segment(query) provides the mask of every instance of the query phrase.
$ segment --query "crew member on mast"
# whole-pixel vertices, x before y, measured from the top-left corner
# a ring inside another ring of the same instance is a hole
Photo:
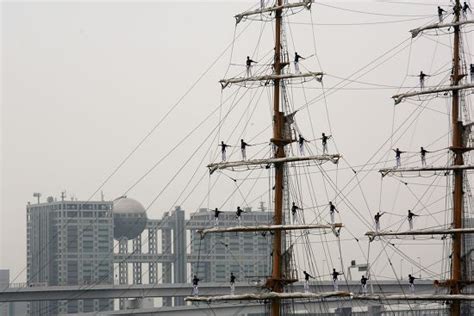
[[[414,280],[418,278],[416,278],[410,274],[408,276],[410,290],[411,292],[411,294],[415,294],[415,291]]]
[[[224,141],[221,141],[221,144],[218,146],[221,146],[222,160],[222,161],[226,161],[226,148],[231,146],[229,145],[224,143]]]
[[[330,210],[330,214],[331,224],[335,224],[335,212],[336,212],[340,213],[339,212],[336,208],[334,204],[333,204],[331,200],[329,203]]]
[[[304,143],[307,142],[309,142],[300,134],[299,133],[298,141],[300,153],[302,155],[304,155]]]
[[[296,222],[296,218],[297,210],[301,210],[301,208],[296,205],[295,202],[292,202],[292,205],[291,210],[293,218],[293,222]]]
[[[312,278],[314,279],[314,277],[310,275],[310,274],[305,271],[303,271],[304,277],[305,278],[304,285],[304,292],[307,293],[309,292],[309,279]]]
[[[343,272],[337,272],[334,267],[333,270],[332,275],[333,281],[333,285],[335,293],[336,292],[338,291],[338,277],[339,275],[343,275]]]
[[[438,12],[439,22],[441,23],[443,19],[443,13],[447,12],[439,6],[438,7]]]
[[[377,212],[374,217],[375,222],[375,226],[376,232],[379,232],[380,228],[380,220],[381,216],[386,212],[379,213],[381,212]]]
[[[246,154],[246,147],[249,146],[251,146],[242,139],[241,140],[241,147],[242,159],[245,160],[247,159]]]
[[[400,151],[399,148],[394,149],[396,150],[392,150],[395,152],[396,162],[396,167],[400,167],[401,165],[401,154],[406,152],[402,151]]]
[[[299,60],[301,59],[305,59],[296,52],[295,53],[294,61],[295,73],[301,73],[299,67]]]
[[[246,71],[247,77],[250,77],[252,75],[251,72],[252,63],[256,63],[258,62],[251,60],[249,56],[247,56],[246,63]]]
[[[462,11],[465,19],[466,17],[467,19],[467,12],[469,11],[471,14],[472,12],[469,5],[468,6],[467,2],[464,2],[462,7]]]
[[[321,136],[323,150],[323,154],[326,153],[327,153],[327,140],[332,137],[331,135],[327,136],[326,137],[325,133],[322,133],[322,138]]]
[[[230,279],[230,294],[233,295],[235,294],[235,284],[236,278],[233,273],[234,272],[231,272]]]
[[[218,226],[219,222],[219,214],[223,211],[219,211],[218,208],[215,208],[214,213],[214,217],[215,219],[214,223],[216,227]]]
[[[367,280],[369,280],[369,278],[364,276],[365,275],[362,275],[361,280],[361,288],[363,295],[366,295],[367,293]]]
[[[408,214],[407,217],[409,225],[409,229],[412,230],[413,228],[413,217],[418,216],[420,216],[415,214],[414,213],[410,211],[412,210],[408,210]]]
[[[238,220],[238,225],[240,226],[242,225],[242,221],[241,216],[243,212],[244,214],[244,212],[240,207],[240,206],[237,207],[236,216]]]
[[[423,90],[425,86],[424,87],[425,77],[430,76],[424,73],[422,72],[424,71],[420,71],[419,78],[420,85],[420,89]]]
[[[426,153],[430,152],[426,150],[425,151],[424,147],[420,147],[420,154],[422,167],[425,167],[426,165]]]
[[[193,286],[192,295],[194,296],[198,296],[198,283],[200,280],[195,274],[192,281]]]

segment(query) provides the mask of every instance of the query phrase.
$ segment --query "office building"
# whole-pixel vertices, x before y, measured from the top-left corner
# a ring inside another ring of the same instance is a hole
[[[191,253],[190,257],[191,273],[196,275],[204,282],[228,282],[232,271],[239,281],[263,281],[270,275],[272,240],[270,232],[266,234],[258,233],[242,233],[208,234],[202,239],[197,230],[214,226],[214,211],[201,208],[199,212],[192,214],[186,226],[191,232]],[[268,224],[272,223],[272,213],[260,211],[253,212],[250,208],[246,208],[242,216],[242,226],[250,226]],[[219,216],[218,227],[226,227],[237,226],[238,222],[235,212],[222,212]]]
[[[112,202],[98,201],[55,201],[51,196],[46,203],[27,204],[27,286],[81,285],[85,287],[95,284],[113,284],[113,229]],[[50,315],[99,311],[112,309],[113,302],[107,299],[91,300],[58,301],[50,302],[30,302],[29,307],[29,315]]]

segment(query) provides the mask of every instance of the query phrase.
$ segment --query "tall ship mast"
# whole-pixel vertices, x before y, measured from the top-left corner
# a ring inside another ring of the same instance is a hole
[[[254,76],[250,72],[251,64],[247,63],[247,76],[220,80],[223,89],[235,85],[244,85],[255,83],[260,86],[273,85],[273,133],[270,142],[273,148],[273,158],[234,161],[214,163],[208,166],[211,173],[220,170],[237,170],[241,168],[272,168],[274,173],[273,220],[272,225],[249,226],[241,227],[212,228],[201,230],[202,235],[214,233],[231,233],[272,232],[272,255],[271,276],[267,279],[264,287],[270,291],[266,293],[216,296],[212,297],[187,297],[186,301],[197,302],[202,302],[255,300],[259,301],[266,300],[271,302],[270,307],[271,315],[275,316],[284,314],[281,302],[286,299],[320,299],[334,297],[349,297],[350,293],[342,291],[319,293],[286,292],[284,287],[298,280],[288,264],[292,259],[287,257],[293,255],[285,249],[286,231],[315,229],[332,231],[337,235],[342,227],[342,223],[290,224],[286,221],[291,217],[284,212],[288,187],[287,173],[289,164],[339,162],[340,154],[328,154],[325,149],[322,155],[313,155],[287,156],[287,145],[299,142],[301,148],[306,140],[298,139],[292,125],[295,113],[288,113],[288,107],[283,104],[287,99],[285,93],[286,83],[295,80],[314,80],[322,82],[323,72],[301,72],[296,69],[293,73],[289,71],[290,65],[286,45],[283,41],[282,19],[284,14],[289,10],[311,8],[312,0],[304,0],[300,2],[291,3],[281,0],[276,0],[273,5],[266,7],[262,4],[260,8],[244,12],[235,16],[237,24],[249,18],[266,14],[274,17],[274,53],[272,67],[272,73]]]
[[[424,81],[426,74],[420,71],[420,90],[416,91],[398,94],[393,96],[396,105],[410,98],[421,100],[426,97],[451,94],[451,109],[450,113],[451,121],[451,139],[449,149],[451,153],[451,164],[447,166],[427,166],[423,159],[427,151],[421,153],[422,157],[422,167],[402,167],[397,161],[397,167],[380,169],[382,176],[390,175],[401,176],[408,174],[417,174],[437,172],[445,172],[445,175],[452,174],[453,189],[452,194],[452,223],[449,228],[435,229],[424,229],[394,232],[390,231],[371,231],[366,234],[372,239],[384,237],[411,236],[433,236],[440,235],[452,237],[452,247],[450,257],[450,269],[451,275],[449,279],[436,281],[436,286],[448,288],[448,294],[439,299],[449,303],[450,315],[455,316],[467,314],[461,311],[461,300],[457,299],[464,294],[472,301],[472,292],[465,290],[472,284],[473,280],[467,279],[467,256],[463,256],[465,236],[474,233],[473,227],[464,227],[466,198],[465,194],[466,190],[471,191],[465,171],[474,169],[473,165],[465,163],[464,155],[468,153],[473,149],[469,144],[468,139],[471,132],[471,122],[464,122],[461,107],[465,97],[464,91],[474,88],[474,84],[468,82],[468,69],[464,63],[461,53],[462,41],[462,27],[474,23],[466,14],[470,9],[466,2],[462,5],[460,0],[456,0],[452,7],[453,21],[443,21],[443,16],[446,11],[438,6],[439,23],[430,24],[411,30],[412,37],[415,38],[421,34],[432,30],[437,31],[453,31],[452,53],[452,67],[449,86],[439,86],[432,88],[424,88]],[[471,63],[471,82],[474,69]],[[400,160],[400,152],[397,152],[397,160]],[[466,309],[473,308],[469,302]],[[451,12],[445,14],[449,16]]]

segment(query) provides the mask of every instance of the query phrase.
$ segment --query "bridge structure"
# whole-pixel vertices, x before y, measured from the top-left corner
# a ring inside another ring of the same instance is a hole
[[[40,301],[94,299],[126,299],[138,301],[148,298],[168,298],[189,296],[191,292],[191,285],[186,283],[170,284],[114,285],[106,284],[75,286],[44,286],[7,288],[0,291],[0,303],[5,302]],[[315,314],[330,310],[336,312],[340,310],[342,314],[349,308],[358,308],[372,315],[379,315],[380,302],[352,302],[350,298],[345,299],[327,299],[319,301],[295,300],[290,303],[295,310],[305,310]],[[207,304],[198,304],[168,307],[168,306],[143,308],[139,302],[136,309],[95,312],[89,315],[165,315],[202,315],[210,312],[211,307]],[[219,315],[234,315],[237,310],[240,315],[264,315],[266,306],[261,302],[225,302],[212,305],[212,311]],[[408,282],[401,281],[375,281],[369,283],[369,293],[397,294],[404,294],[410,296]],[[224,294],[230,292],[230,287],[221,283],[202,283],[199,287],[200,295],[209,296]],[[241,282],[236,284],[235,294],[254,292],[265,292],[261,283],[249,283]],[[432,280],[417,280],[416,287],[416,294],[434,294],[436,290]],[[311,283],[310,292],[327,292],[333,290],[332,281],[316,281]],[[356,294],[360,294],[360,281],[346,281],[339,285],[340,290],[346,291]],[[303,282],[296,282],[290,290],[297,292],[303,292]],[[404,302],[412,312],[417,304]]]

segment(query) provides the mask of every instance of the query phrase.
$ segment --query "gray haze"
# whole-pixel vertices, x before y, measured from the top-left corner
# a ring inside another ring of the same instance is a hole
[[[62,190],[79,199],[89,199],[103,181],[232,41],[235,26],[233,15],[250,7],[250,2],[103,2],[51,3],[2,2],[2,31],[2,180],[0,220],[0,267],[11,269],[14,278],[26,265],[26,203],[33,200],[32,192],[58,197]],[[450,38],[444,36],[439,44],[433,36],[412,42],[412,47],[358,80],[381,85],[371,90],[375,86],[354,83],[326,97],[331,125],[326,118],[326,106],[322,100],[313,104],[296,116],[305,124],[310,111],[315,130],[302,130],[309,137],[332,129],[337,148],[351,165],[364,164],[390,135],[393,126],[400,125],[417,106],[413,103],[403,103],[394,109],[391,97],[400,85],[413,88],[417,83],[416,74],[422,69],[429,73],[450,63]],[[419,5],[369,1],[327,2],[340,7],[383,14],[361,14],[314,4],[312,13],[318,58],[324,71],[329,74],[323,83],[328,88],[409,37],[408,30],[436,19],[436,6],[450,3],[432,1]],[[220,104],[221,90],[217,82],[226,72],[231,54],[227,52],[147,141],[102,189],[106,199],[113,199],[123,194],[201,120]],[[201,203],[207,193],[207,180],[189,197],[179,196],[197,166],[202,165],[198,172],[203,173],[207,163],[217,159],[217,140],[210,138],[203,148],[212,147],[210,154],[200,151],[149,209],[148,217],[157,218],[178,203],[189,213],[200,207],[222,205],[224,201]],[[218,122],[217,113],[127,194],[148,206]],[[399,198],[397,182],[388,180],[380,203],[380,176],[375,172],[347,195],[369,222],[379,207],[403,215],[416,201],[402,189]],[[420,119],[394,147],[412,151],[439,138],[433,149],[447,146],[447,101],[442,100],[432,106],[436,111],[424,113]],[[266,31],[269,38],[255,51],[261,23],[253,22],[243,37],[236,40],[232,64],[242,64],[247,54],[256,58],[271,50],[271,26]],[[291,28],[296,49],[304,57],[314,52],[312,27],[305,24],[294,24]],[[249,120],[248,137],[252,137],[271,121],[266,103],[256,117]],[[368,227],[356,216],[348,211],[340,216],[354,235],[361,237]],[[421,254],[419,245],[402,250],[426,262],[439,260],[439,251],[426,246]],[[347,258],[364,259],[358,248],[347,243]],[[317,59],[313,57],[304,62],[306,68],[317,71],[321,70]],[[225,141],[235,125],[231,122],[219,132]],[[340,172],[339,188],[352,177],[351,172]],[[384,146],[379,156],[393,159],[389,143]],[[240,202],[236,197],[225,205],[232,211]],[[305,11],[296,21],[306,23],[312,20]],[[257,140],[265,142],[271,136],[268,131]],[[396,223],[401,218],[386,216],[387,222]],[[259,197],[252,197],[250,206],[257,207]],[[229,76],[243,70],[231,67]],[[21,273],[17,281],[24,281],[27,274]],[[318,205],[327,203],[327,198],[320,198]],[[235,144],[239,138],[235,134],[230,143]],[[231,188],[233,184],[226,183],[221,188]],[[318,96],[321,90],[307,92]],[[245,27],[244,23],[238,26],[237,33]],[[290,56],[295,49],[290,41]],[[368,201],[364,203],[361,188]],[[367,241],[360,244],[367,250]]]

